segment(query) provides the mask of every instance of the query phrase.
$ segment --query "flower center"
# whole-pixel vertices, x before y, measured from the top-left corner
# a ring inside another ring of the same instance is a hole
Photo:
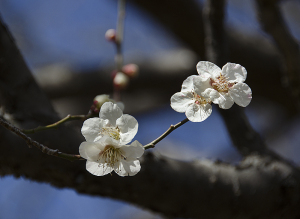
[[[99,153],[99,157],[98,161],[100,161],[106,163],[109,167],[113,168],[115,164],[119,162],[122,158],[126,160],[126,158],[122,153],[120,149],[121,148],[115,148],[114,146],[108,145],[104,148],[104,150]]]
[[[220,76],[218,76],[215,80],[211,78],[210,79],[210,83],[213,88],[219,92],[222,92],[227,93],[229,90],[235,83],[232,83],[228,82],[228,78],[224,77],[220,72]]]
[[[107,128],[102,128],[99,134],[102,135],[108,135],[110,137],[115,139],[116,140],[120,140],[120,131],[118,127],[114,128],[116,127],[105,127]]]
[[[204,105],[212,102],[210,100],[203,97],[194,92],[193,91],[193,96],[196,104],[200,105]]]

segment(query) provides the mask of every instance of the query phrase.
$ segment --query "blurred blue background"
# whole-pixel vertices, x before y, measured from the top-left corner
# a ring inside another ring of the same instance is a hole
[[[55,63],[65,63],[77,69],[91,69],[113,65],[114,61],[115,48],[103,38],[107,29],[115,28],[117,16],[117,2],[110,0],[55,0],[51,1],[31,0],[0,0],[0,14],[10,29],[30,68],[36,73],[38,68]],[[0,218],[28,218],[32,219],[69,218],[75,219],[86,218],[161,218],[159,216],[122,202],[106,198],[92,197],[81,195],[69,189],[58,189],[44,183],[32,182],[26,179],[8,176],[0,178]],[[168,136],[155,150],[159,153],[177,159],[188,160],[208,158],[236,162],[241,158],[232,145],[222,120],[214,107],[213,113],[207,120],[201,123],[188,123]],[[274,149],[295,162],[299,163],[297,146],[300,139],[298,132],[300,128],[300,118],[294,118],[290,123],[286,123],[286,110],[267,100],[260,99],[247,108],[246,112],[252,125],[265,137],[268,144],[273,145]],[[184,45],[177,41],[153,19],[133,6],[128,5],[125,26],[125,34],[124,49],[125,61],[137,56],[149,59],[162,52],[184,49]],[[164,105],[158,109],[134,115],[139,123],[139,131],[135,138],[143,144],[148,143],[160,135],[171,125],[185,119],[184,114],[174,112],[169,105]],[[253,1],[249,0],[229,0],[227,10],[228,17],[226,21],[228,26],[245,32],[249,34],[258,34],[266,36],[261,30],[255,16]],[[298,1],[288,1],[283,6],[289,26],[294,36],[299,39],[300,35],[299,20],[300,5]],[[271,130],[278,126],[282,134],[277,136]]]

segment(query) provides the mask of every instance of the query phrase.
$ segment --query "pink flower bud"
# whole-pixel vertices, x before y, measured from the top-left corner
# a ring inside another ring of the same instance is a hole
[[[122,72],[118,72],[114,78],[113,81],[113,83],[116,88],[121,90],[126,88],[129,82],[129,77],[123,73]]]
[[[112,29],[110,29],[106,31],[105,36],[106,40],[113,42],[115,42],[116,38],[116,30]]]
[[[139,68],[138,65],[134,64],[128,64],[124,66],[123,66],[122,70],[124,74],[125,74],[131,78],[133,78],[137,76],[139,72]]]

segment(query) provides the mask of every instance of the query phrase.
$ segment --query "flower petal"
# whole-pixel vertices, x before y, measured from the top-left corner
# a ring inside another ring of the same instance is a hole
[[[81,132],[84,137],[85,137],[86,141],[91,142],[95,141],[99,135],[100,130],[101,132],[102,127],[105,127],[106,123],[105,121],[99,118],[91,118],[86,120],[85,120],[82,127]]]
[[[121,149],[123,155],[126,157],[126,161],[128,159],[134,159],[138,158],[142,156],[144,152],[144,148],[142,144],[141,144],[136,140],[130,145],[125,145],[120,148],[120,151]]]
[[[119,164],[119,166],[115,166],[115,168],[114,168],[116,173],[121,176],[133,176],[137,174],[140,170],[141,168],[139,160],[122,160]]]
[[[186,115],[189,120],[193,122],[201,122],[208,118],[211,114],[212,112],[212,108],[210,104],[201,105],[195,104],[193,104],[189,106],[186,111]]]
[[[119,140],[117,140],[109,136],[105,135],[96,142],[94,143],[98,143],[104,145],[104,147],[108,145],[112,146],[116,148],[118,148],[122,146],[122,145],[119,144]]]
[[[228,109],[231,108],[234,103],[233,99],[231,97],[228,93],[221,93],[212,91],[210,94],[210,97],[213,103],[218,104],[220,108],[224,109]]]
[[[213,100],[214,99],[217,97],[219,97],[219,92],[215,90],[212,88],[208,88],[206,89],[202,92],[200,94],[202,97]]]
[[[234,83],[232,82],[237,82],[241,83],[245,81],[247,76],[247,72],[245,68],[242,66],[238,64],[232,63],[227,63],[227,64],[223,66],[222,71],[222,75],[226,77],[229,82]]]
[[[79,150],[80,156],[88,160],[93,161],[97,161],[97,160],[99,157],[99,153],[103,150],[105,146],[101,144],[92,142],[82,142],[79,148]]]
[[[171,98],[171,107],[176,111],[182,113],[186,111],[187,107],[193,103],[193,96],[191,92],[187,92],[181,93],[183,92],[177,92],[179,93],[175,93]]]
[[[86,169],[92,174],[98,176],[102,176],[112,172],[113,171],[113,167],[111,167],[106,164],[95,162],[87,161],[86,164]]]
[[[205,79],[198,77],[200,78],[195,78],[194,81],[194,90],[198,95],[203,96],[202,94],[205,90],[211,88],[212,90],[212,87],[210,83],[210,77]]]
[[[239,105],[240,106],[244,107],[248,106],[251,101],[252,97],[252,92],[250,88],[247,84],[243,83],[237,83],[230,89],[229,94],[231,96],[235,103]]]
[[[123,114],[122,110],[116,104],[109,102],[107,102],[103,104],[100,110],[100,111],[99,115],[100,119],[107,120],[109,121],[109,125],[114,126],[116,126],[116,120],[122,116]]]
[[[120,144],[126,144],[130,142],[134,137],[136,134],[138,130],[138,123],[136,119],[130,115],[124,114],[124,115],[117,119],[116,124],[120,131]]]
[[[182,85],[181,92],[192,92],[190,91],[194,90],[194,80],[196,79],[200,80],[203,78],[197,75],[192,75],[190,76],[183,81]]]
[[[125,106],[123,102],[119,101],[121,102],[116,102],[117,106],[123,111],[124,111]]]
[[[214,78],[218,77],[222,71],[218,66],[213,63],[206,61],[199,61],[196,67],[199,75],[206,78],[208,73],[213,78]]]

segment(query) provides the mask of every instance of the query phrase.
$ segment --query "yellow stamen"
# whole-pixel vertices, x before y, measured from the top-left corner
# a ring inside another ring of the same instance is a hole
[[[99,134],[103,135],[107,135],[115,139],[116,140],[120,140],[120,131],[118,127],[114,128],[115,127],[105,127],[107,128],[102,128]]]
[[[120,149],[121,148],[115,148],[114,146],[108,145],[104,148],[104,150],[99,153],[99,157],[98,161],[102,160],[101,161],[107,164],[107,166],[113,168],[115,164],[119,162],[121,159],[125,159],[126,161],[126,158],[122,153]]]
[[[210,82],[213,88],[219,92],[223,92],[226,93],[230,90],[229,89],[235,84],[233,83],[228,82],[228,78],[224,77],[220,72],[220,76],[218,76],[215,80],[211,78],[210,80],[211,80]]]
[[[193,93],[193,94],[195,101],[196,104],[203,105],[210,103],[211,103],[210,99],[207,99],[201,96],[194,92]]]

